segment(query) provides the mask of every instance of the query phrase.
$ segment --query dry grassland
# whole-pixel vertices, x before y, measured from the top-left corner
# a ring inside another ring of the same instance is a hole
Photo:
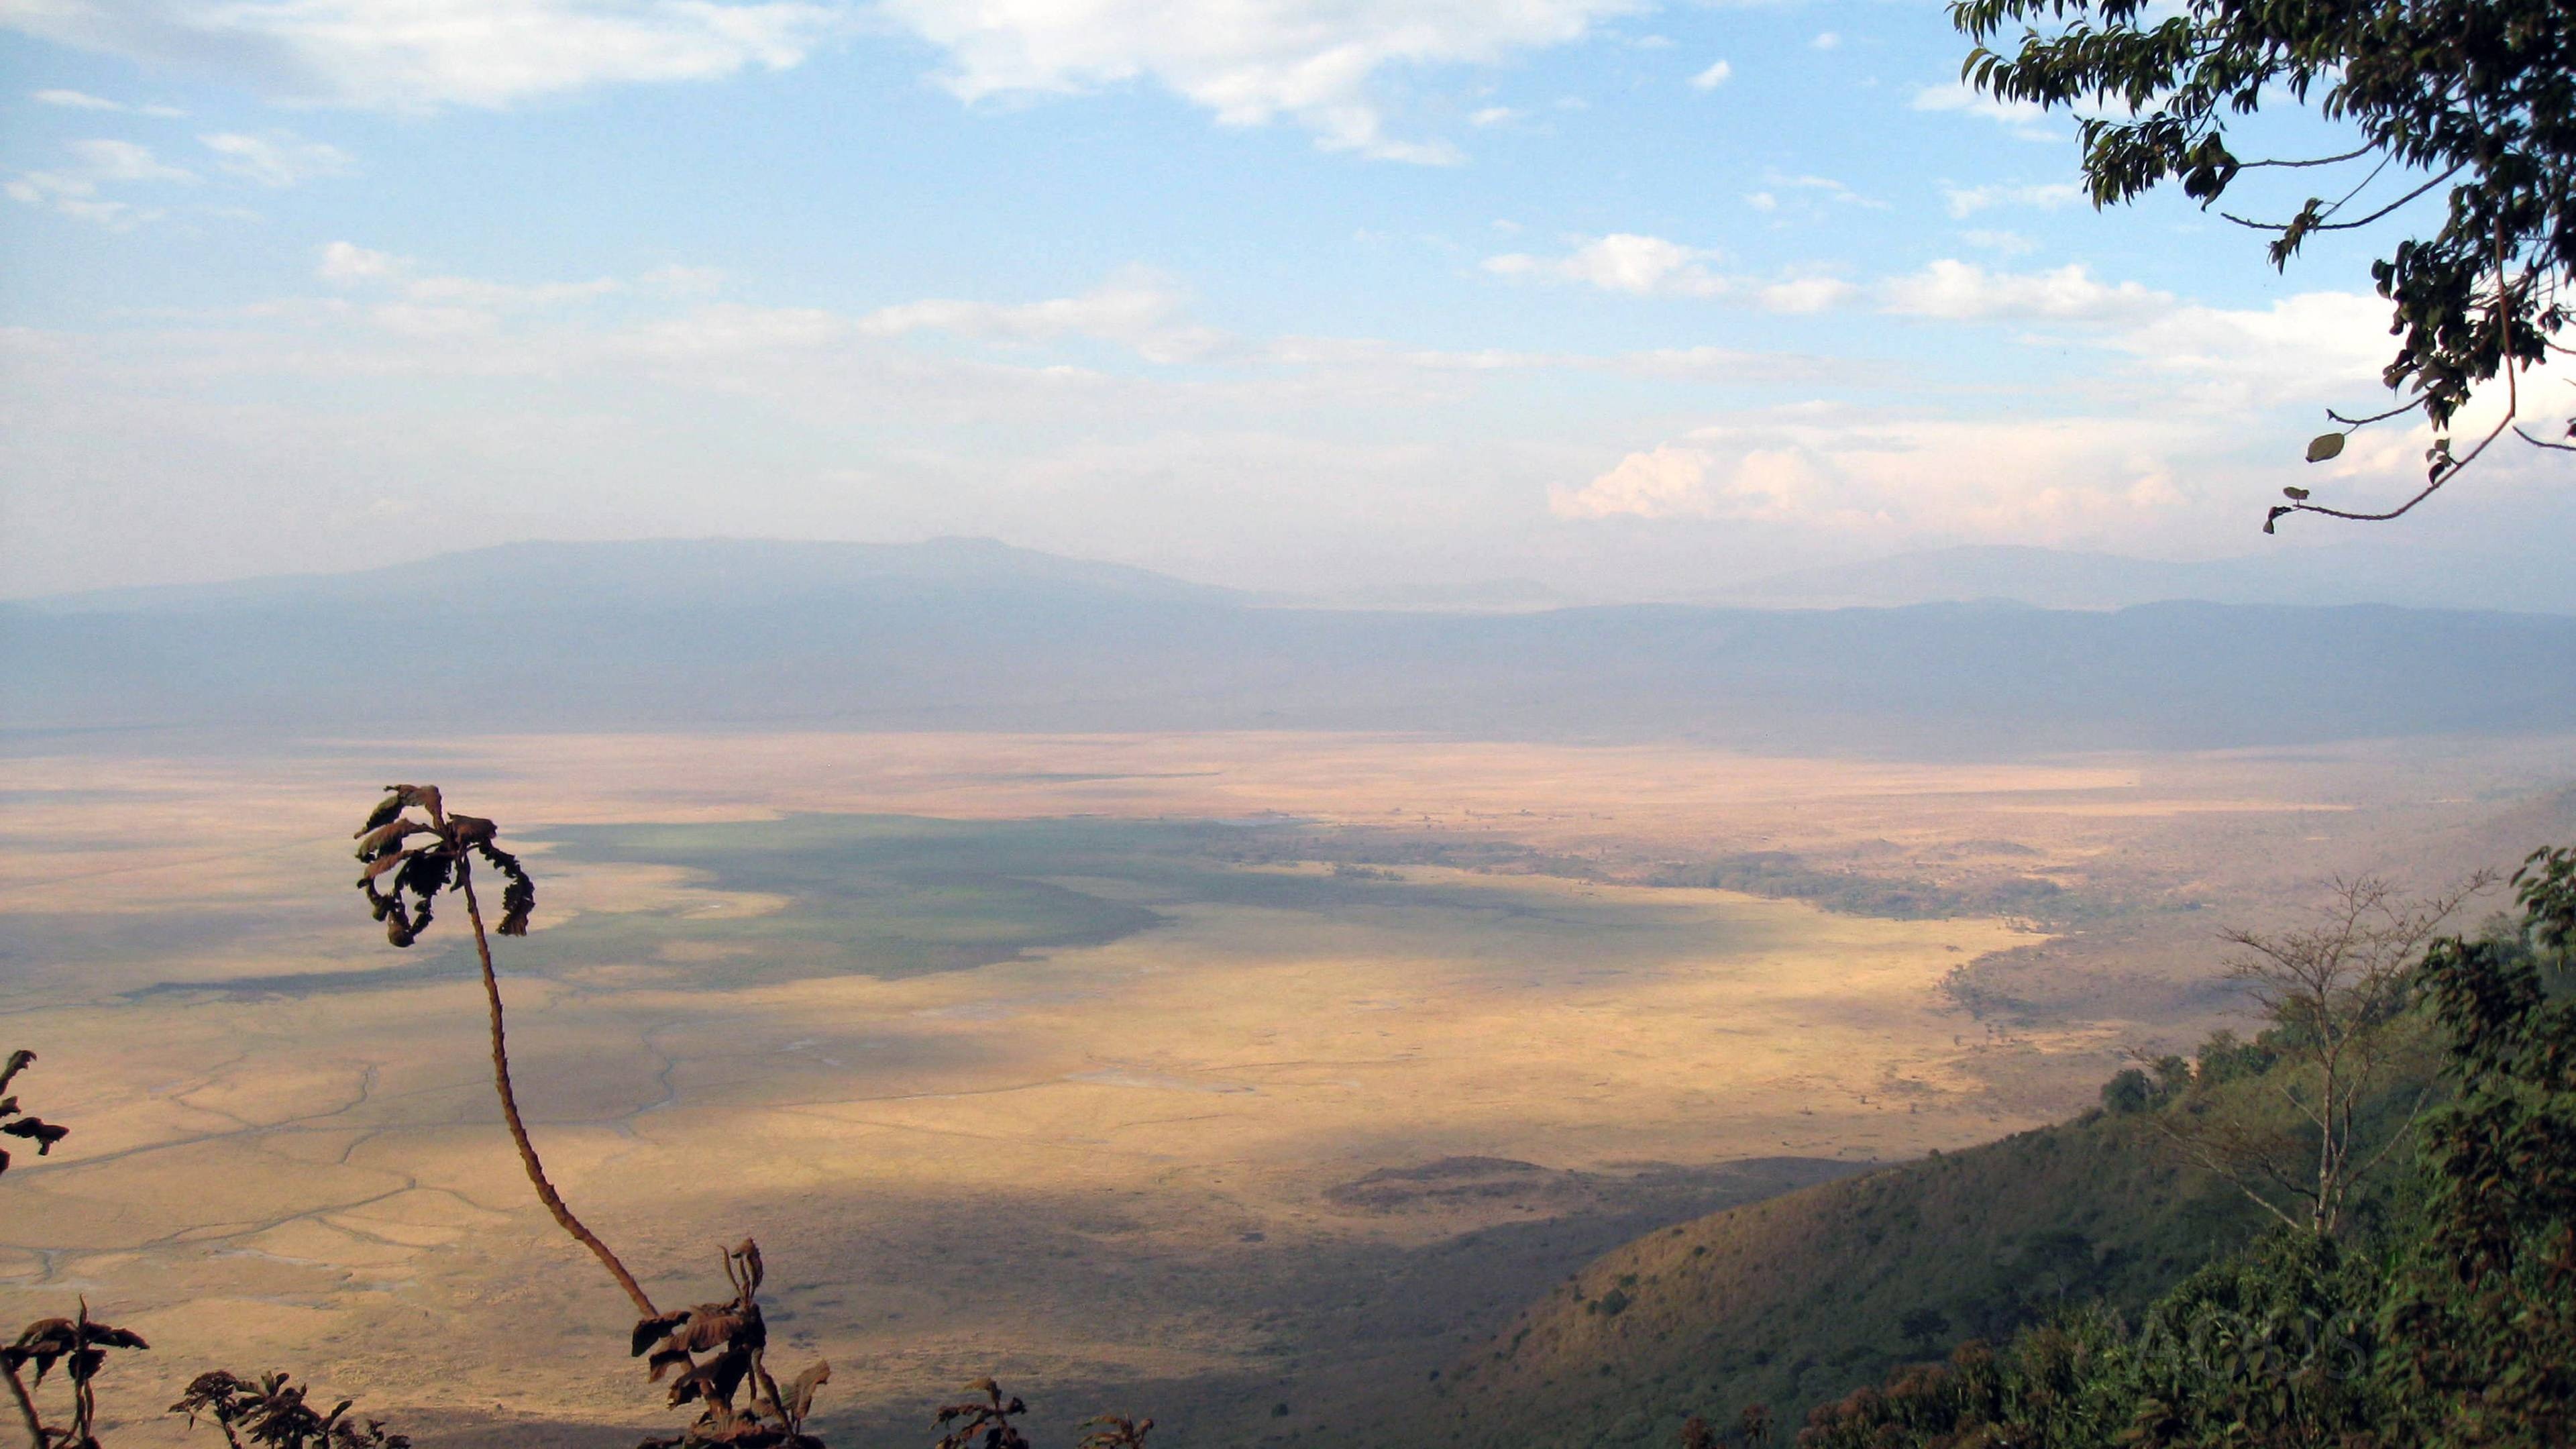
[[[43,1052],[26,1094],[77,1135],[0,1186],[0,1317],[60,1309],[76,1292],[156,1344],[106,1398],[149,1416],[196,1367],[293,1368],[467,1442],[629,1443],[607,1426],[656,1422],[623,1354],[623,1301],[532,1204],[488,1097],[478,992],[380,944],[348,888],[347,831],[386,778],[431,778],[521,839],[584,823],[750,821],[810,810],[975,818],[1304,818],[1325,827],[1507,843],[1585,866],[1594,879],[1403,866],[1404,889],[1328,911],[1200,900],[1119,878],[1056,883],[1158,912],[1164,924],[1110,941],[918,976],[737,980],[743,947],[691,936],[507,985],[530,1119],[559,1183],[666,1302],[713,1294],[716,1243],[756,1231],[772,1259],[779,1330],[835,1361],[832,1396],[872,1425],[990,1369],[1021,1380],[1058,1424],[1120,1401],[1228,1440],[1327,1427],[1318,1404],[1419,1371],[1619,1234],[1821,1171],[1727,1168],[1743,1158],[1867,1162],[1987,1139],[2079,1104],[2122,1045],[2196,1033],[2226,1003],[2196,992],[2214,927],[2335,868],[2435,874],[2491,859],[2576,820],[2543,786],[2576,774],[2568,746],[1953,766],[1750,759],[1682,749],[1580,749],[1338,737],[769,736],[512,739],[213,759],[49,755],[0,761],[1,1042]],[[1878,921],[1712,891],[1621,884],[1644,870],[1745,849],[1940,882],[2006,869],[2059,881],[2100,911],[2053,937],[2001,919]],[[755,921],[797,909],[778,893],[715,889],[696,871],[537,850],[541,923]],[[1354,1195],[1369,1174],[1456,1158],[1517,1159],[1547,1171],[1465,1168]],[[176,1426],[144,1422],[118,1442],[166,1442]],[[299,975],[322,985],[194,990]],[[1188,1407],[1211,1384],[1230,1408]]]

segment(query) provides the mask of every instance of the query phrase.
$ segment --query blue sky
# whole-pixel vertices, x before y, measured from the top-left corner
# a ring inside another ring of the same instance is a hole
[[[2167,197],[2100,214],[2076,198],[2073,123],[1984,104],[1955,85],[1964,44],[1929,3],[1659,4],[1588,0],[889,0],[876,4],[673,0],[1,0],[0,565],[9,594],[359,566],[507,539],[720,535],[894,539],[960,532],[1267,588],[1347,589],[1527,576],[1581,597],[1679,597],[1743,575],[1965,541],[2043,544],[2182,558],[2247,553],[2272,490],[2303,481],[2359,502],[2402,498],[2425,440],[2389,429],[2322,470],[2296,461],[2324,406],[2371,407],[2386,340],[2359,241],[2321,248],[2277,276],[2252,236]],[[2418,530],[2428,548],[2576,543],[2563,479],[2520,455],[2467,482]],[[2267,123],[2285,147],[2322,139],[2287,118]]]

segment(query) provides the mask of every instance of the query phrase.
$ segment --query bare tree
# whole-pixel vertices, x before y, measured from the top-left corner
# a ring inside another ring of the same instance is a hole
[[[2406,1140],[2431,1091],[2429,1080],[2418,1088],[2398,1124],[2380,1137],[2369,1120],[2375,1103],[2395,1082],[2419,1036],[2406,1022],[2415,965],[2441,926],[2496,877],[2484,869],[2443,894],[2415,899],[2380,877],[2336,878],[2314,926],[2277,932],[2230,929],[2222,937],[2237,949],[2226,969],[2274,1024],[2268,1041],[2283,1060],[2261,1077],[2295,1124],[2288,1130],[2259,1103],[2225,1103],[2196,1094],[2178,1110],[2153,1112],[2148,1119],[2193,1162],[2225,1179],[2286,1225],[2323,1236],[2337,1232],[2355,1186]]]

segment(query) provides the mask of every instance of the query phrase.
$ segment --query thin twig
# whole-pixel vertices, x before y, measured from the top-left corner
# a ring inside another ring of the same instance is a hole
[[[2367,226],[2387,216],[2448,180],[2469,163],[2464,161],[2456,164],[2417,188],[2370,215],[2349,223],[2330,223],[2319,221],[2304,228],[2308,232],[2356,229]],[[2287,233],[2293,225],[2264,223],[2222,212],[2222,218],[2251,229]]]
[[[2278,168],[2308,168],[2335,164],[2360,158],[2378,147],[2381,143],[2374,141],[2341,155],[2303,160],[2276,160],[2242,161],[2237,162],[2239,169]]]
[[[2499,296],[2495,312],[2502,359],[2500,367],[2508,386],[2508,406],[2495,427],[2466,454],[2449,459],[2418,493],[2394,510],[2375,514],[2341,510],[2300,500],[2289,506],[2289,511],[2307,511],[2351,521],[2388,521],[2403,516],[2459,474],[2475,461],[2507,428],[2513,426],[2519,410],[2516,359],[2500,345],[2509,334],[2502,229],[2500,221],[2498,239]]]
[[[2383,421],[2424,406],[2429,397],[2420,393],[2416,398],[2386,411],[2360,418],[2347,417],[2329,407],[2326,411],[2331,420],[2355,428]]]

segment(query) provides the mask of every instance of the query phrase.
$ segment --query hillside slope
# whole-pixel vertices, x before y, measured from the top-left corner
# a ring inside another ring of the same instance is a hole
[[[1672,1444],[1689,1415],[1726,1423],[1747,1403],[1767,1403],[1783,1430],[1793,1430],[1808,1408],[1972,1334],[1999,1336],[2067,1298],[2136,1306],[2258,1231],[2257,1212],[2222,1183],[2169,1165],[2137,1118],[2091,1116],[1964,1151],[1792,1193],[1660,1231],[1600,1258],[1428,1385],[1418,1421],[1391,1427],[1380,1439],[1484,1449]]]

